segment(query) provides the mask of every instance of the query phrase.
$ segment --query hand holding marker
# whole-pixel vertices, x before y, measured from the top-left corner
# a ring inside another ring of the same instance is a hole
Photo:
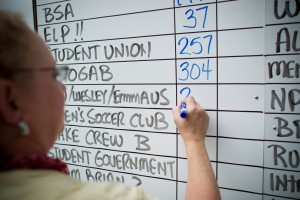
[[[181,118],[186,118],[188,114],[187,108],[186,107],[186,103],[181,103],[181,105],[180,114]]]

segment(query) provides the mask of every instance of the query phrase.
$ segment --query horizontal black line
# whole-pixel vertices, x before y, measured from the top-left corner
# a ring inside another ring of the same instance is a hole
[[[245,164],[236,163],[226,162],[220,161],[216,161],[216,164],[220,164],[233,165],[237,166],[250,167],[260,168],[264,170],[269,169],[267,170],[272,170],[277,171],[275,170],[281,171],[296,172],[298,172],[296,173],[300,172],[299,170],[297,171],[298,170],[285,169],[273,168],[262,166],[253,165]]]
[[[122,150],[118,150],[106,148],[100,147],[85,146],[70,144],[57,143],[57,141],[55,144],[63,146],[65,146],[78,147],[87,149],[102,150],[116,152],[124,153],[135,154],[144,155],[160,157],[171,158],[175,159],[178,157],[174,156],[165,155],[155,154],[151,154],[140,152],[126,151]]]
[[[138,107],[122,106],[114,106],[98,105],[71,105],[67,104],[64,106],[75,107],[90,107],[105,108],[116,108],[123,109],[121,108],[137,109],[141,109],[156,110],[172,110],[172,107],[166,108],[161,108],[153,107],[155,108],[149,107]]]
[[[195,4],[191,5],[181,6],[174,7],[177,9],[178,8],[190,7],[209,4],[214,4],[225,3],[233,1],[239,1],[237,0],[229,0],[225,1],[225,0],[220,2],[204,3]],[[61,1],[54,2],[48,3],[35,5],[38,7],[38,6],[42,6],[46,5],[59,3],[64,2],[71,1],[69,0],[65,0]],[[173,8],[172,6],[171,8]]]
[[[273,197],[277,197],[286,199],[295,200],[299,200],[299,198],[293,198],[285,196],[281,196],[272,194],[264,193],[264,195],[267,195]]]
[[[155,86],[159,85],[163,86],[165,85],[169,86],[184,85],[217,85],[217,83],[176,83],[178,84],[174,83],[121,83],[105,84],[89,84],[91,83],[87,84],[76,84],[68,83],[64,83],[64,85],[69,86],[75,85],[73,86],[85,85],[94,86],[92,85],[105,86],[122,85],[134,86],[135,85],[155,85]]]
[[[172,110],[171,106],[170,108],[160,108],[154,107],[156,108],[142,107],[122,107],[106,106],[102,106],[86,105],[67,105],[65,106],[69,106],[86,107],[95,107],[112,108],[126,108],[143,109],[147,109],[160,110],[158,109],[165,110]],[[206,111],[223,112],[237,112],[254,113],[263,113],[263,111],[254,111],[238,110],[224,110],[210,109],[206,109]]]
[[[300,53],[296,52],[294,53],[287,53],[279,54],[281,53],[275,54],[265,54],[265,57],[272,56],[276,56],[276,57],[280,58],[280,56],[287,56],[300,55]]]
[[[64,0],[62,1],[53,2],[49,3],[41,4],[36,5],[37,7],[41,6],[54,4],[58,3],[67,2],[71,0]]]
[[[244,164],[236,163],[227,162],[219,161],[220,160],[216,161],[217,164],[221,164],[232,165],[238,166],[249,167],[259,168],[263,169],[265,167],[257,165]]]
[[[292,141],[278,140],[264,139],[264,142],[274,142],[278,143],[291,144],[300,144],[300,140],[298,141]]]
[[[172,110],[171,106],[170,108],[160,108],[154,107],[156,108],[142,107],[127,107],[119,106],[121,107],[111,106],[100,106],[96,105],[98,106],[90,105],[67,105],[65,106],[70,106],[87,107],[95,107],[112,108],[126,108],[143,109],[147,109],[160,110],[158,109],[163,110]],[[250,113],[248,112],[253,113],[263,113],[263,111],[255,111],[239,110],[218,110],[210,109],[206,109],[206,111],[210,111],[225,112],[245,112]]]
[[[263,193],[259,193],[250,191],[237,189],[224,187],[220,187],[218,188],[223,189],[230,190],[240,192],[251,193],[252,194],[263,195]]]
[[[286,83],[277,82],[273,83],[265,83],[265,85],[299,85],[300,83]]]
[[[269,167],[265,167],[264,165],[264,170],[268,169],[267,170],[279,171],[294,172],[299,173],[300,171],[300,170],[285,169],[279,168]]]
[[[240,1],[238,0],[222,0],[224,1],[220,0],[217,2],[215,2],[219,4],[220,3],[226,3],[234,1]]]
[[[57,63],[57,65],[77,65],[92,64],[96,64],[96,63],[100,64],[107,63],[107,64],[111,63],[115,63],[132,62],[140,62],[157,61],[171,61],[184,60],[201,59],[212,59],[229,58],[237,58],[242,57],[240,58],[247,57],[261,57],[264,55],[260,54],[262,55],[243,55],[225,56],[221,56],[215,57],[217,56],[206,57],[202,57],[184,58],[169,58],[157,59],[139,60],[123,60],[113,61],[95,62],[86,62],[70,63],[66,63],[66,62],[59,64],[61,63]]]
[[[286,22],[284,23],[270,24],[269,24],[264,25],[268,27],[271,26],[275,26],[288,25],[296,24],[300,24],[300,22]]]
[[[234,137],[220,136],[220,133],[218,136],[218,139],[223,139],[238,140],[244,140],[251,141],[264,142],[264,139],[260,139],[246,138],[240,138]]]
[[[122,171],[118,171],[105,169],[101,168],[93,167],[82,165],[68,163],[66,164],[71,165],[79,167],[91,168],[93,169],[106,171],[118,173],[132,175],[144,177],[150,178],[159,179],[165,180],[172,181],[176,182],[176,180],[166,178],[151,176],[144,175],[140,174],[136,174]]]
[[[113,38],[107,39],[91,40],[85,41],[73,42],[57,43],[53,44],[49,43],[45,43],[49,46],[61,45],[72,44],[84,43],[84,44],[88,43],[97,42],[109,41],[120,40],[126,40],[130,39],[145,38],[150,37],[165,36],[176,35],[173,33],[169,33],[171,34],[160,34],[152,35],[140,36],[136,36],[121,38]]]
[[[136,85],[138,86],[143,85],[152,86],[150,85],[158,86],[156,85],[163,86],[169,86],[186,85],[213,85],[217,86],[224,85],[265,85],[265,83],[177,83],[173,82],[175,83],[122,83],[104,84],[95,83],[93,84],[89,83],[85,84],[81,84],[75,83],[77,84],[69,83],[64,83],[64,85],[69,86],[73,86],[71,85],[78,86],[106,86],[119,85],[123,85],[132,86]]]
[[[287,114],[288,115],[299,115],[300,113],[296,113],[286,112],[265,112],[266,115],[270,114],[283,115]]]
[[[144,13],[155,12],[165,10],[173,10],[174,8],[172,7],[170,8],[164,8],[152,10],[148,10],[135,12],[127,13],[118,14],[106,16],[94,17],[90,18],[86,18],[82,19],[72,20],[61,22],[50,23],[46,24],[41,24],[37,26],[45,26],[61,24],[76,22],[81,21],[87,21],[91,20],[107,18],[116,17],[124,16],[129,15],[139,14]]]
[[[256,29],[262,29],[265,27],[261,26],[257,26],[253,27],[246,27],[238,28],[224,29],[220,29],[214,31],[221,32],[228,31],[241,30]]]
[[[238,112],[253,113],[263,113],[263,111],[254,111],[240,110],[221,110],[219,109],[214,111],[221,112]]]
[[[112,41],[117,40],[124,40],[141,38],[145,38],[149,37],[154,38],[152,37],[167,36],[173,36],[182,35],[200,33],[212,33],[229,31],[240,30],[251,29],[264,28],[262,27],[248,27],[244,28],[229,29],[215,30],[209,30],[192,32],[174,33],[167,33],[151,35],[144,35],[127,37],[119,38],[110,38],[94,40],[89,40],[73,42],[55,43],[45,43],[49,46],[61,45],[72,44],[76,44],[94,42]]]
[[[245,138],[232,137],[222,136],[218,135],[218,138],[225,139],[240,140],[258,141],[259,142],[272,142],[287,143],[291,143],[289,144],[298,143],[296,144],[300,143],[300,139],[299,141],[289,141],[277,140],[261,139]]]
[[[164,58],[166,59],[159,59],[143,60],[129,60],[117,61],[113,61],[97,62],[85,62],[79,63],[81,62],[75,63],[67,63],[59,64],[59,63],[56,65],[76,65],[91,64],[103,64],[116,63],[131,62],[141,62],[156,61],[170,61],[174,60],[175,62],[175,58],[168,58],[170,59]]]
[[[246,57],[261,57],[265,55],[263,54],[256,54],[254,55],[238,55],[224,56],[219,56],[214,58],[231,58]]]

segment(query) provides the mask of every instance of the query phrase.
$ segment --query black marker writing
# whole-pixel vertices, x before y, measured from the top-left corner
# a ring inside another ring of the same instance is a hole
[[[268,65],[269,77],[271,80],[274,76],[274,74],[278,76],[281,75],[282,75],[283,78],[299,78],[300,76],[300,65],[299,63],[295,63],[295,61],[287,61],[281,60],[283,61],[277,61],[270,63],[269,61]]]
[[[42,10],[44,10],[45,22],[48,23],[52,22],[54,20],[61,20],[61,19],[65,20],[69,20],[71,16],[73,19],[74,15],[74,14],[71,3],[67,3],[66,5],[62,6],[63,5],[58,5],[53,9],[47,7]]]
[[[293,8],[294,10],[293,14],[291,11],[292,6],[290,6],[290,2],[293,0],[289,0],[285,1],[285,5],[282,11],[282,13],[280,16],[279,11],[278,0],[275,0],[274,3],[274,15],[278,20],[284,18],[286,16],[291,17],[289,18],[297,17],[295,16],[299,15],[300,9],[300,1],[298,0],[294,0],[296,6]],[[282,3],[282,0],[281,1]]]

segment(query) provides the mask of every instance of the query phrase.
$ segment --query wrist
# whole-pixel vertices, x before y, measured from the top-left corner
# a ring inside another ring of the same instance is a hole
[[[192,155],[198,154],[202,154],[206,152],[206,148],[205,141],[201,140],[197,141],[186,141],[185,143],[185,147],[187,155],[187,156]]]

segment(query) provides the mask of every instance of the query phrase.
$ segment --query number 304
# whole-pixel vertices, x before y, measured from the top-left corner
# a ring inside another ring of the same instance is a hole
[[[209,80],[210,76],[209,76],[212,71],[210,68],[210,61],[208,58],[206,63],[202,63],[202,65],[197,64],[199,63],[194,63],[184,62],[180,65],[181,71],[183,73],[179,73],[182,75],[179,78],[179,80],[184,81],[186,81],[190,79],[192,80],[196,80],[200,78],[202,73],[204,73],[206,76],[206,80]]]

